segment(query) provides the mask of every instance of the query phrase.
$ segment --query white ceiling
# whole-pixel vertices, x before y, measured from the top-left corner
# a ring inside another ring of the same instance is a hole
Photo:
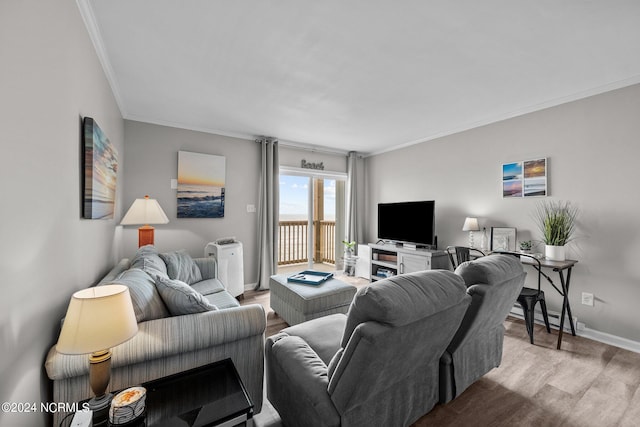
[[[77,0],[124,117],[130,119],[247,138],[263,135],[276,136],[282,141],[340,151],[355,150],[364,153],[375,153],[431,139],[580,98],[640,82],[640,1],[636,0],[373,0]]]

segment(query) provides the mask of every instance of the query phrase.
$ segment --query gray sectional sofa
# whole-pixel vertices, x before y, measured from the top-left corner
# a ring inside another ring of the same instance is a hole
[[[456,275],[462,277],[467,288],[467,294],[471,296],[471,303],[457,331],[440,360],[440,403],[447,403],[464,392],[472,384],[492,369],[501,365],[504,335],[504,322],[510,310],[513,306],[524,284],[526,275],[521,264],[517,258],[507,255],[490,255],[460,265],[455,271]]]
[[[308,321],[285,329],[267,339],[265,349],[267,371],[267,396],[287,426],[407,426],[432,409],[435,404],[447,402],[459,396],[470,384],[501,363],[504,331],[503,323],[524,283],[525,274],[519,260],[511,256],[493,255],[462,264],[456,271],[433,270],[397,276],[376,282],[358,291],[346,315],[336,314]]]
[[[214,258],[191,258],[183,251],[161,254],[152,246],[141,247],[132,260],[124,259],[109,272],[96,286],[118,282],[129,287],[139,330],[134,338],[112,349],[111,379],[108,390],[117,390],[227,358],[231,358],[254,404],[254,413],[261,411],[263,397],[264,337],[266,318],[263,307],[257,304],[241,306],[217,278],[217,266]],[[88,355],[66,355],[57,352],[54,345],[48,353],[45,365],[46,371],[53,384],[53,402],[74,402],[90,397]]]
[[[265,350],[267,365],[267,397],[279,413],[285,426],[407,426],[432,408],[439,401],[439,360],[455,333],[470,303],[462,278],[449,271],[432,270],[423,272],[401,275],[379,281],[358,290],[347,315],[335,314],[290,327],[267,339]]]

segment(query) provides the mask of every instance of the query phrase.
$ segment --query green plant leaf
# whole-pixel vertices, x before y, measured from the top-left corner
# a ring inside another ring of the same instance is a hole
[[[571,202],[546,200],[539,203],[534,213],[534,217],[539,227],[542,237],[543,242],[548,245],[560,246],[564,246],[575,238],[576,219],[579,213],[578,209],[569,203]]]

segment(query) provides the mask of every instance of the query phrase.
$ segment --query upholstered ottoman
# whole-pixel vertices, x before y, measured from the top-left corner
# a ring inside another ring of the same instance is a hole
[[[288,282],[287,275],[275,275],[270,278],[270,307],[291,326],[309,320],[337,313],[347,313],[356,292],[356,287],[333,278],[319,285],[311,285]]]

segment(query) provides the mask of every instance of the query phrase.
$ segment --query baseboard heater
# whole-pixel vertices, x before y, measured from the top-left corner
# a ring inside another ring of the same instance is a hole
[[[561,317],[560,313],[548,310],[547,312],[551,328],[559,330],[560,326],[560,319]],[[509,314],[520,319],[524,319],[523,310],[519,304],[515,304],[512,308]],[[534,318],[535,323],[544,325],[544,321],[541,310],[536,307]],[[569,316],[565,313],[564,332],[571,332],[571,329],[569,321]],[[573,319],[574,325],[577,330],[578,319],[574,315]]]

